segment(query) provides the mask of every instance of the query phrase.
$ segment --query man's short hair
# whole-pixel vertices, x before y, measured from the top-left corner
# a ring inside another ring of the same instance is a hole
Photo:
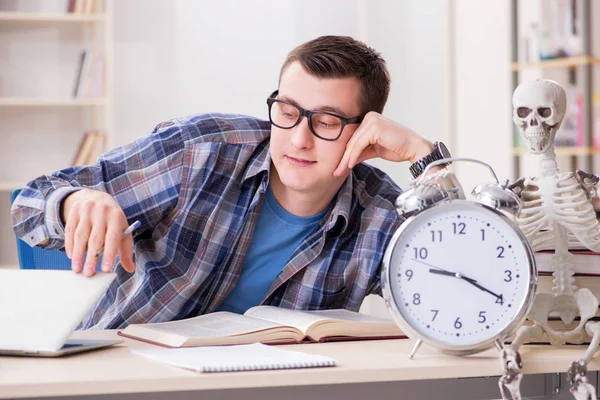
[[[298,46],[289,53],[280,71],[280,79],[287,67],[294,62],[299,62],[308,73],[319,78],[356,78],[361,86],[360,103],[361,114],[365,114],[370,111],[382,112],[387,101],[390,89],[390,78],[385,61],[378,52],[359,41],[347,36],[322,36]]]

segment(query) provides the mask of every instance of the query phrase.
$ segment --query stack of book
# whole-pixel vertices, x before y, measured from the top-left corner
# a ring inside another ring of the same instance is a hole
[[[600,254],[587,249],[572,249],[569,250],[572,255],[571,259],[572,267],[575,273],[574,278],[575,278],[574,285],[578,288],[588,288],[596,297],[600,299]],[[554,254],[554,250],[543,250],[535,253],[535,257],[538,271],[538,293],[552,293],[553,277],[552,257]],[[558,330],[570,330],[576,327],[580,321],[578,319],[568,326],[564,325],[557,315],[552,315],[549,319],[551,328]],[[600,310],[593,319],[594,320],[600,320]]]

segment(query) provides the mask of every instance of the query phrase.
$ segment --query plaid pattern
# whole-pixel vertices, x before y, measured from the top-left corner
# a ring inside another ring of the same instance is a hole
[[[83,187],[105,191],[113,196],[125,212],[129,223],[139,219],[142,225],[134,234],[135,274],[129,274],[122,268],[116,268],[117,278],[91,313],[82,323],[83,328],[122,328],[132,323],[158,322],[181,319],[211,312],[228,296],[238,278],[267,188],[271,161],[269,151],[270,126],[268,122],[241,115],[205,114],[191,117],[174,119],[158,125],[150,135],[102,155],[96,165],[70,168],[33,180],[23,189],[11,208],[15,233],[30,244],[55,249],[64,249],[64,227],[60,218],[60,203],[66,195]],[[271,287],[262,303],[293,309],[359,308],[366,294],[381,292],[379,274],[385,248],[401,221],[395,212],[394,202],[401,190],[384,174],[372,166],[358,164],[340,189],[333,205],[315,229],[303,240]]]

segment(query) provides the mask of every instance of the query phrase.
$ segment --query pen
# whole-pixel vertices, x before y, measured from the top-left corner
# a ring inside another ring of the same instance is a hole
[[[141,222],[139,221],[135,221],[127,228],[123,231],[121,238],[122,239],[133,232],[133,231],[141,226]],[[103,248],[95,254],[95,257],[99,257],[103,253],[104,247],[103,245]]]

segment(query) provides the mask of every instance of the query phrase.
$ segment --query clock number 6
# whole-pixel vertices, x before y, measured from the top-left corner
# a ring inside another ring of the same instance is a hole
[[[460,320],[460,317],[459,317],[455,320],[454,325],[454,327],[457,329],[461,329],[463,324],[462,323]]]

